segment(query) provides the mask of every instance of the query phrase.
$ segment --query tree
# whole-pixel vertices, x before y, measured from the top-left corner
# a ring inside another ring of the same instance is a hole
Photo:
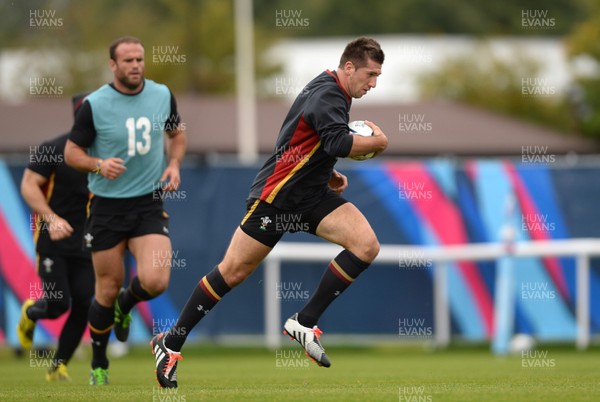
[[[567,39],[568,54],[575,67],[576,85],[572,98],[574,112],[581,132],[590,137],[600,138],[600,17],[600,4],[590,0],[590,11],[589,18],[575,28],[573,32]]]
[[[575,128],[567,100],[555,93],[555,89],[549,85],[538,85],[535,81],[535,77],[539,77],[539,65],[525,55],[518,55],[514,61],[500,60],[483,41],[480,46],[469,55],[449,60],[433,73],[422,75],[420,79],[421,88],[425,97],[435,98],[439,97],[461,102],[538,123],[565,132],[570,132]]]
[[[74,93],[95,88],[109,80],[111,76],[107,66],[109,42],[120,36],[131,35],[139,37],[145,45],[147,76],[157,81],[167,83],[173,91],[179,92],[224,94],[233,92],[235,86],[234,71],[235,44],[232,0],[133,0],[125,2],[115,0],[109,1],[64,1],[60,2],[24,0],[10,5],[3,2],[0,8],[3,12],[0,20],[7,23],[0,28],[0,45],[5,51],[24,49],[30,54],[39,54],[45,57],[22,58],[20,71],[33,71],[54,77],[65,77],[63,84],[66,93]],[[48,13],[61,20],[61,26],[54,29],[30,27],[28,19],[31,13],[39,13],[41,22]],[[268,47],[273,38],[258,26],[255,33],[255,48],[257,53]],[[266,74],[271,69],[259,65],[256,70],[258,75]],[[28,85],[27,77],[23,77],[23,87]],[[52,59],[60,59],[60,63],[48,63]]]

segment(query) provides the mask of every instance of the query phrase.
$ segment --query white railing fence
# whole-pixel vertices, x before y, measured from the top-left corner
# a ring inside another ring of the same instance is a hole
[[[374,264],[386,264],[399,266],[402,262],[429,261],[433,263],[434,331],[434,341],[437,346],[444,347],[448,345],[451,337],[450,328],[450,315],[447,291],[447,264],[454,261],[474,261],[497,260],[502,257],[511,256],[515,258],[526,257],[575,257],[576,265],[576,311],[577,331],[576,344],[578,349],[586,349],[590,341],[590,257],[600,256],[600,239],[574,239],[518,242],[510,245],[499,243],[475,243],[447,246],[423,246],[383,245]],[[285,261],[292,262],[318,262],[327,263],[341,251],[341,247],[332,244],[314,243],[301,243],[281,242],[274,248],[265,261],[264,281],[265,317],[265,339],[267,347],[275,349],[282,346],[281,300],[275,298],[275,290],[280,282],[281,263]]]

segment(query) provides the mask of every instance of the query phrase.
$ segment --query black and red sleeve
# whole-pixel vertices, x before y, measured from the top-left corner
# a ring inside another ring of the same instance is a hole
[[[315,130],[320,138],[324,151],[329,155],[333,157],[347,157],[351,150],[353,141],[347,125],[348,119],[349,106],[344,94],[336,88],[326,87],[312,94],[305,110],[304,116],[306,120]]]

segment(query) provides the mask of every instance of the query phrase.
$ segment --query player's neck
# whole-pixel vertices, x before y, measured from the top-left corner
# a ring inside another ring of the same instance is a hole
[[[126,95],[135,95],[139,93],[143,90],[145,82],[145,80],[142,80],[139,85],[135,88],[130,88],[124,85],[119,81],[117,80],[113,80],[112,84],[113,88],[117,90],[117,91]]]

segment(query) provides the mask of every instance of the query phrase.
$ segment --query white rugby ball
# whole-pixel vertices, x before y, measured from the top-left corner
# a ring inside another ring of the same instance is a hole
[[[509,346],[509,352],[516,355],[525,352],[529,351],[535,348],[536,344],[535,338],[530,335],[526,334],[515,334],[510,341]]]
[[[373,136],[373,130],[369,126],[365,124],[364,120],[357,120],[349,123],[348,122],[348,126],[350,130],[350,134],[354,135],[369,136]],[[375,154],[374,152],[363,155],[355,156],[349,157],[354,160],[361,161],[373,158]]]

